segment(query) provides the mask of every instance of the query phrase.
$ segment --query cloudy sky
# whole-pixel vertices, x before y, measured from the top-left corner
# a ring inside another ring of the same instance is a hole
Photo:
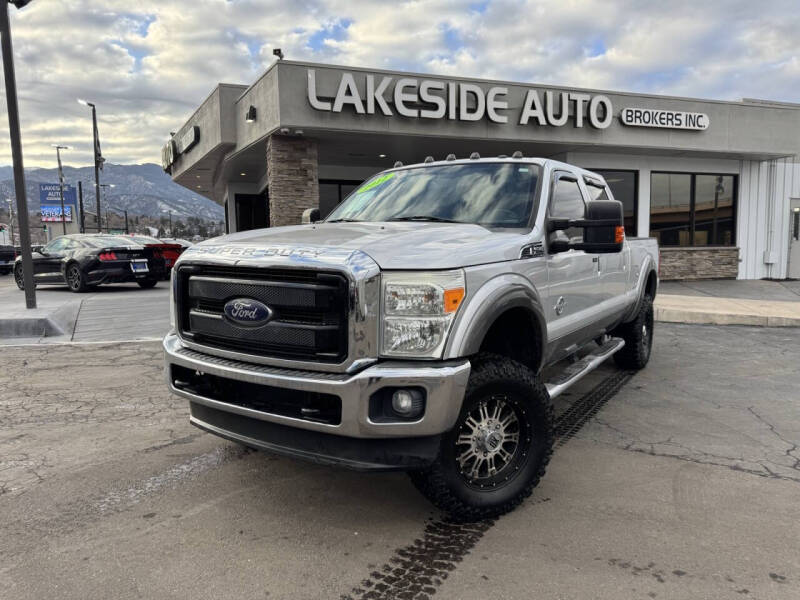
[[[97,102],[103,152],[108,161],[118,163],[160,162],[160,150],[169,132],[179,127],[218,82],[250,84],[272,61],[272,48],[281,47],[288,59],[595,88],[735,100],[747,96],[800,103],[800,16],[797,0],[657,1],[566,0],[410,1],[322,0],[33,0],[24,10],[10,8],[22,123],[25,166],[54,166],[53,142],[73,146],[64,161],[77,166],[91,163],[91,123],[88,109],[76,103],[78,96]],[[0,150],[0,166],[11,163],[3,92]]]

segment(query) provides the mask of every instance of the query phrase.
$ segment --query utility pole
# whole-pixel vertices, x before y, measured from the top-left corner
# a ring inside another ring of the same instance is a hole
[[[108,205],[108,201],[107,197],[108,191],[107,191],[109,187],[113,188],[116,184],[100,184],[98,189],[102,189],[105,197],[106,203],[106,231],[109,232]],[[100,204],[99,199],[97,204],[98,208],[98,212],[100,209]]]
[[[102,164],[104,160],[101,153],[97,123],[96,112],[96,108],[95,104],[81,99],[77,99],[80,104],[90,107],[92,112],[93,132],[94,156],[95,187],[96,205],[96,221],[98,232],[102,231],[101,224],[100,191],[99,171],[102,169]]]
[[[62,146],[55,144],[51,145],[56,148],[57,154],[58,171],[59,177],[60,195],[61,213],[60,213],[62,225],[62,234],[66,236],[66,222],[65,217],[64,194],[64,179],[61,159],[60,158],[60,149],[69,149],[69,146]]]
[[[79,209],[80,213],[79,218],[79,229],[80,233],[85,233],[85,215],[84,211],[83,198],[82,181],[78,181],[78,187]]]
[[[126,210],[124,210],[125,226],[125,233],[128,234],[129,234],[129,230],[128,211]]]
[[[13,211],[13,202],[10,198],[6,199],[9,205],[9,212],[10,218],[9,222],[11,238],[11,245],[15,247],[14,238],[14,229],[13,220],[14,216]]]
[[[21,138],[12,45],[8,12],[9,0],[0,0],[0,31],[8,116],[19,227],[19,233],[22,250],[23,280],[27,308],[36,309],[36,298],[35,294],[27,201],[25,187]],[[24,7],[31,0],[13,0],[12,2],[18,9]]]

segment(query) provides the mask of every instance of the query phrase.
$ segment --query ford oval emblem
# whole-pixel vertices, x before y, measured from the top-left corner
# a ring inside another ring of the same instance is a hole
[[[227,301],[224,307],[224,313],[229,320],[240,326],[255,327],[263,325],[272,317],[273,311],[266,305],[258,300],[247,298],[238,298]]]

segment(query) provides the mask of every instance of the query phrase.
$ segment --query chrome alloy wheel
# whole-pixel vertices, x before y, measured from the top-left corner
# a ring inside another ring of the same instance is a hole
[[[67,282],[70,289],[75,290],[79,289],[81,285],[81,273],[79,267],[76,265],[71,265],[67,273]]]
[[[480,488],[495,488],[509,480],[525,461],[530,446],[531,436],[530,427],[520,408],[508,400],[507,396],[493,396],[489,399],[478,403],[463,421],[455,443],[456,449],[455,455],[460,475],[471,485]]]
[[[24,279],[23,272],[21,266],[17,265],[14,270],[14,274],[15,282],[20,290],[24,289]]]

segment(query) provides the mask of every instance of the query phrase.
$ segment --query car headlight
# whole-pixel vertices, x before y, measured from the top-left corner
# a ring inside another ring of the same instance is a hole
[[[465,282],[463,270],[437,272],[390,272],[382,274],[382,356],[425,358],[440,358],[450,327],[465,294]]]

